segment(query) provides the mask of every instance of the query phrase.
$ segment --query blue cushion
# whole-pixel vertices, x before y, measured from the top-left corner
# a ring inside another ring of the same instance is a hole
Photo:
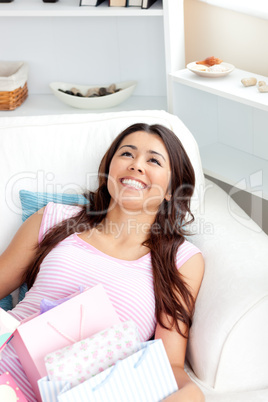
[[[13,302],[12,297],[13,296],[9,295],[7,296],[1,300],[0,301],[0,307],[6,311],[11,310],[13,307]]]
[[[38,192],[34,192],[26,190],[20,190],[19,194],[22,207],[22,221],[24,222],[27,218],[40,209],[45,206],[50,202],[65,204],[71,205],[78,204],[84,205],[89,201],[81,194],[74,194],[54,193]]]

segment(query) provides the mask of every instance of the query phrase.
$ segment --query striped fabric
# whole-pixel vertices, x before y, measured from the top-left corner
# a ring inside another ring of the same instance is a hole
[[[155,306],[152,271],[150,253],[134,261],[127,261],[108,256],[95,248],[83,240],[76,233],[66,238],[53,249],[42,262],[38,276],[34,285],[19,304],[10,312],[14,317],[21,320],[38,311],[39,311],[40,301],[44,298],[55,300],[66,297],[77,291],[79,285],[91,287],[101,283],[104,287],[121,320],[125,321],[131,319],[138,325],[141,342],[150,339],[154,332],[156,324],[155,313]],[[25,377],[12,346],[8,344],[3,353],[3,359],[0,363],[0,372],[9,371],[19,385],[30,402],[35,401],[29,384]],[[67,218],[74,216],[80,211],[80,207],[58,204],[50,202],[45,209],[39,235],[39,242],[49,228]],[[178,269],[193,255],[201,251],[189,242],[185,241],[178,251],[177,258]]]

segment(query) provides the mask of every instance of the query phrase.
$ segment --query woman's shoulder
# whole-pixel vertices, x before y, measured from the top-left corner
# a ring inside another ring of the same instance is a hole
[[[49,202],[42,210],[43,215],[39,235],[39,244],[42,239],[45,233],[51,228],[63,221],[72,218],[80,212],[82,208],[81,206],[64,204]]]
[[[66,218],[74,216],[76,214],[81,211],[82,207],[81,206],[65,204],[57,203],[53,202],[49,202],[44,209],[43,213],[47,215],[47,216],[52,215],[57,215],[58,219],[62,219],[60,218],[66,219]]]
[[[199,253],[201,253],[200,249],[191,242],[185,239],[184,241],[178,248],[176,256],[176,264],[179,269],[186,261],[187,261],[193,256]]]

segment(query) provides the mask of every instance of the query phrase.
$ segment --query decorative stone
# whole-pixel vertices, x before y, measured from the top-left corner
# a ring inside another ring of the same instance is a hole
[[[107,89],[107,92],[112,93],[114,93],[116,90],[116,85],[115,84],[111,84]]]
[[[72,89],[71,87],[71,90],[75,96],[79,96],[82,97],[83,96],[77,88],[73,87]]]
[[[77,88],[73,87],[69,90],[64,90],[59,88],[58,90],[69,95],[71,95],[81,97],[96,97],[101,96],[110,95],[117,92],[121,90],[120,88],[116,89],[116,85],[115,84],[111,84],[108,88],[104,87],[102,87],[98,88],[98,87],[88,89],[85,95],[81,94],[81,93]]]
[[[99,94],[100,96],[104,96],[107,95],[107,91],[105,87],[101,87],[99,90]]]
[[[89,88],[85,96],[87,97],[98,96],[99,96],[99,88]]]
[[[257,79],[253,77],[248,77],[250,78],[243,78],[241,81],[241,82],[245,87],[252,86],[256,85],[257,81]]]
[[[268,92],[268,85],[261,85],[263,86],[259,86],[258,90],[259,88],[259,92],[264,93]]]

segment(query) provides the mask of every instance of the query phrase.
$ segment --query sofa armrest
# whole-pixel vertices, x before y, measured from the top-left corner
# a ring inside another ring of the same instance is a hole
[[[193,325],[190,332],[187,354],[187,359],[197,378],[208,386],[220,391],[238,391],[259,389],[268,387],[268,324],[267,320],[268,312],[268,236],[232,201],[228,195],[215,184],[206,179],[205,197],[203,207],[196,216],[195,228],[198,234],[191,239],[203,252],[206,264],[204,279],[197,300]]]

